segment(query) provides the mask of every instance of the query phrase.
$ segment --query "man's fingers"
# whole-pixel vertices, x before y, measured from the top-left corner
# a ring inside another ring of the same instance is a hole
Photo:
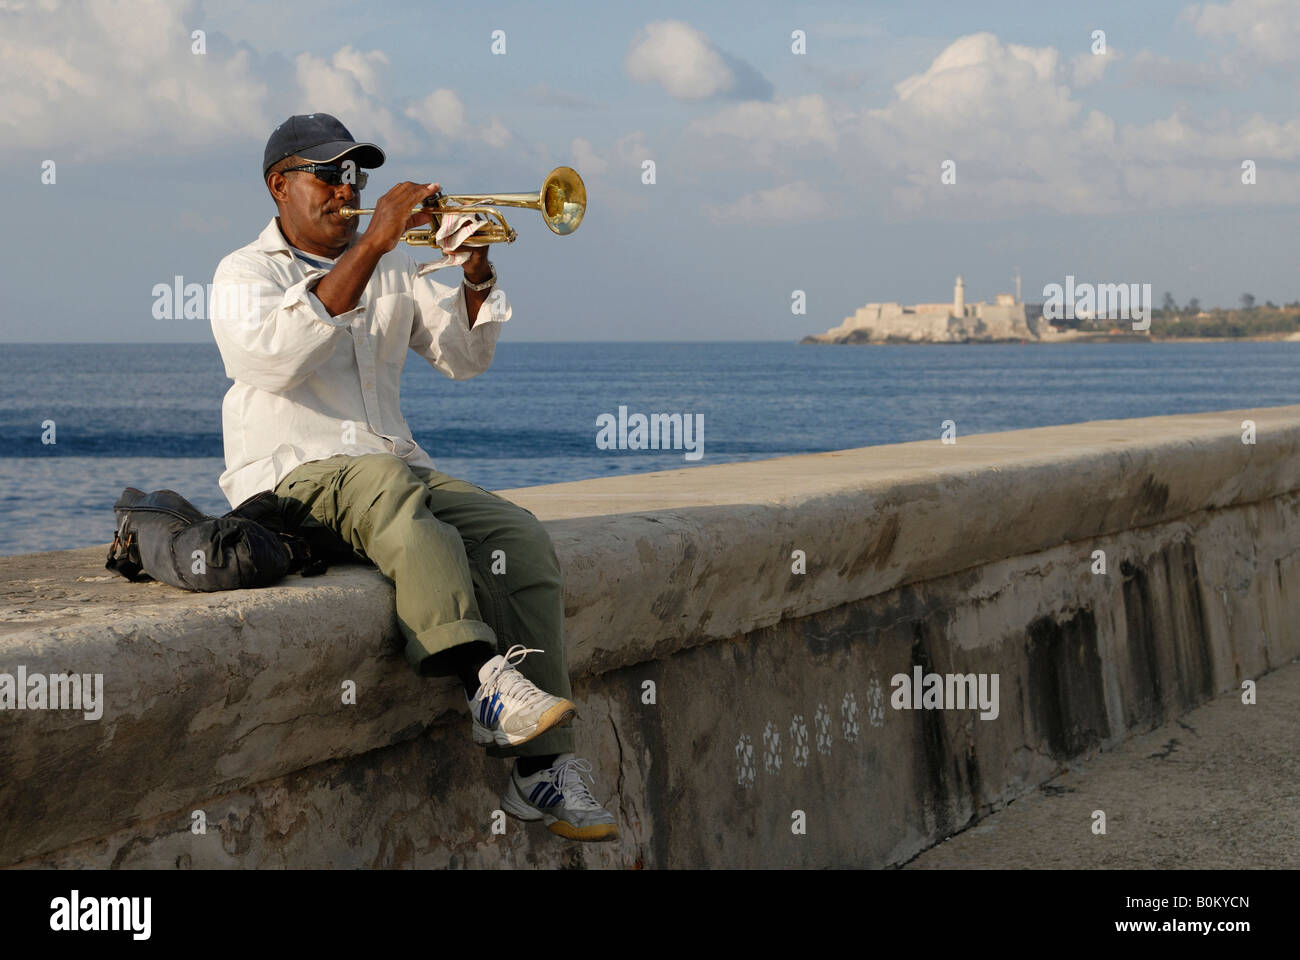
[[[437,192],[439,184],[402,184],[403,190],[395,199],[412,207],[419,204]]]
[[[380,198],[379,202],[376,206],[388,209],[390,205],[400,210],[405,217],[413,216],[410,212],[436,191],[439,184],[420,184],[407,182],[396,185]],[[414,216],[423,216],[421,213]]]

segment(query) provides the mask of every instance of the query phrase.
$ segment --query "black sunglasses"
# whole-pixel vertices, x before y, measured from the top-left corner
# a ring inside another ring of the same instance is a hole
[[[357,190],[363,189],[368,181],[368,174],[353,167],[348,169],[350,180],[344,181],[345,172],[344,168],[334,164],[313,163],[284,169],[282,173],[295,172],[309,172],[314,174],[316,178],[329,185],[334,186],[347,182]]]

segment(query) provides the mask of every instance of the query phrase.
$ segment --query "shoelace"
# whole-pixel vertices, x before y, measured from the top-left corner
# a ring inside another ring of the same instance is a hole
[[[551,696],[535,686],[517,670],[517,665],[530,652],[545,652],[540,649],[530,649],[521,644],[516,644],[509,648],[505,656],[505,662],[488,681],[483,688],[482,697],[487,698],[497,692],[504,698],[514,698],[524,709]]]
[[[589,791],[583,779],[584,774],[595,787],[595,778],[591,776],[592,766],[589,761],[576,758],[570,758],[556,764],[553,768],[552,782],[568,801],[567,805],[581,809],[604,809]]]

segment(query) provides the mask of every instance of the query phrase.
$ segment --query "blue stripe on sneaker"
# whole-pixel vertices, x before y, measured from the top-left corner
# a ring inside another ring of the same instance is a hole
[[[540,795],[547,785],[545,782],[540,782],[535,784],[529,795],[529,803],[537,804]]]
[[[480,702],[479,715],[480,722],[485,726],[494,726],[504,707],[504,702],[498,693],[494,693],[490,698],[485,698]]]

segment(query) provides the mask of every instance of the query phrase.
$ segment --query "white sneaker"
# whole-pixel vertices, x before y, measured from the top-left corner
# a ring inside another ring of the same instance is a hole
[[[515,746],[527,742],[553,727],[565,725],[577,714],[573,702],[542,691],[515,668],[529,652],[544,652],[517,644],[510,648],[505,656],[495,656],[481,667],[479,672],[480,686],[474,697],[468,700],[473,720],[473,740],[481,745]]]
[[[553,766],[523,778],[514,767],[510,779],[502,800],[502,810],[523,821],[544,820],[550,832],[571,840],[590,841],[610,841],[618,839],[617,819],[593,797],[583,780],[584,773],[590,778],[591,764],[570,753],[560,755]]]

